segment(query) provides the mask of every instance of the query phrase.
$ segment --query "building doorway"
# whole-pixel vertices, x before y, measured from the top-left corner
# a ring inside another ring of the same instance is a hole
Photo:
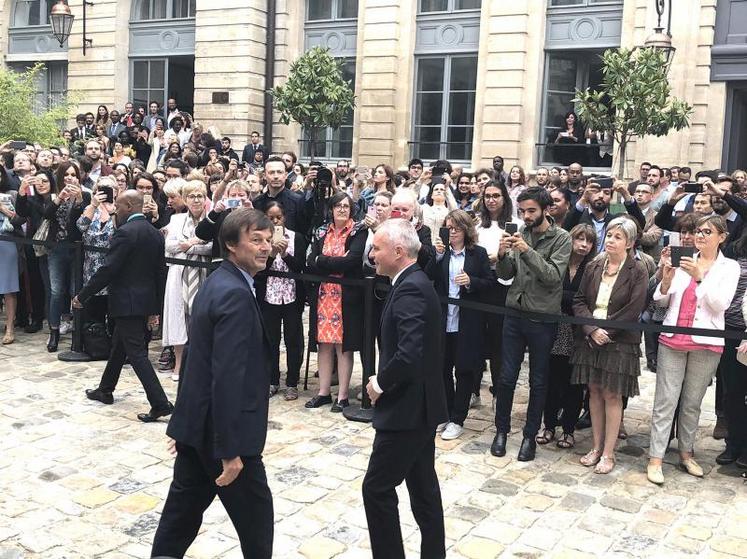
[[[727,84],[727,99],[724,132],[724,146],[722,156],[722,170],[730,173],[737,169],[747,169],[747,82],[732,82]]]
[[[155,101],[162,107],[166,106],[168,98],[176,98],[178,109],[192,114],[194,103],[194,56],[173,56],[171,57],[136,59],[132,59],[132,85],[131,98],[135,106],[147,108],[150,102]]]

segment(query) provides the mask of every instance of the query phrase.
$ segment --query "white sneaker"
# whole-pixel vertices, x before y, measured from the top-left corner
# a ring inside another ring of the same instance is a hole
[[[60,335],[64,335],[70,333],[73,329],[73,325],[71,321],[61,321],[60,326]]]
[[[180,375],[175,373],[171,375],[171,380],[175,382],[178,382],[180,377],[178,376]]]
[[[443,432],[446,427],[449,423],[448,421],[437,425],[436,432],[438,433]]]
[[[480,395],[475,395],[475,393],[471,394],[469,407],[470,409],[474,408],[482,406],[481,405],[481,399]]]
[[[463,432],[463,427],[450,421],[441,434],[441,438],[444,440],[453,440],[459,438]]]

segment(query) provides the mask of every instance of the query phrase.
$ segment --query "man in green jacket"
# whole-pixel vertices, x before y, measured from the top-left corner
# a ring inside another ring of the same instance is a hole
[[[501,279],[514,279],[507,295],[506,306],[517,311],[560,314],[563,283],[571,252],[572,244],[569,234],[555,223],[547,212],[553,200],[544,188],[532,187],[521,193],[517,198],[519,216],[524,222],[523,230],[512,235],[504,234],[498,253],[497,276]],[[549,374],[549,359],[557,328],[557,322],[542,322],[521,316],[517,317],[507,315],[504,320],[501,374],[496,390],[496,435],[490,451],[495,456],[505,456],[507,436],[510,430],[510,421],[514,392],[525,350],[528,348],[530,360],[530,394],[522,442],[518,457],[518,461],[532,461],[536,452],[535,436],[539,430],[546,397]]]

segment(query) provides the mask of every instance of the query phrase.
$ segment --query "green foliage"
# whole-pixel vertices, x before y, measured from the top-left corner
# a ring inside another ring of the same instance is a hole
[[[39,107],[36,95],[36,84],[39,79],[44,79],[44,63],[38,63],[23,73],[0,67],[0,143],[10,140],[24,140],[46,146],[62,144],[61,127],[67,120],[71,110],[70,99],[64,98],[52,108]]]
[[[680,130],[689,126],[689,120],[693,110],[687,102],[670,96],[671,90],[667,76],[666,56],[661,50],[652,48],[634,49],[608,49],[603,55],[603,82],[599,91],[593,91],[588,88],[584,91],[577,90],[574,101],[580,120],[593,130],[611,132],[619,149],[618,176],[622,178],[624,174],[625,149],[633,137],[643,137],[648,135],[665,136],[672,130]]]
[[[305,53],[291,64],[288,78],[284,85],[277,86],[271,90],[275,108],[280,114],[279,121],[286,125],[293,121],[304,127],[309,133],[311,140],[311,156],[314,157],[314,148],[318,134],[323,129],[329,127],[336,129],[340,127],[346,117],[355,105],[355,95],[349,84],[343,78],[340,61],[331,56],[328,49],[316,47]]]

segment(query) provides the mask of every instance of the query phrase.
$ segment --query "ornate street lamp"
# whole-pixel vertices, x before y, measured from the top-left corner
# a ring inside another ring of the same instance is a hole
[[[667,4],[666,0],[655,0],[655,6],[657,13],[657,25],[654,29],[654,32],[645,40],[643,48],[654,48],[663,51],[665,56],[667,71],[671,63],[676,49],[672,43],[672,38],[670,30],[671,22],[671,0],[668,4],[667,28],[666,31],[662,25],[662,18]]]
[[[54,36],[59,41],[61,49],[69,37],[75,16],[71,12],[70,8],[65,0],[59,0],[52,8],[50,15],[50,19]],[[93,40],[87,37],[86,16],[87,7],[93,6],[93,2],[86,0],[82,1],[83,11],[83,54],[85,57],[87,48],[92,46]]]

